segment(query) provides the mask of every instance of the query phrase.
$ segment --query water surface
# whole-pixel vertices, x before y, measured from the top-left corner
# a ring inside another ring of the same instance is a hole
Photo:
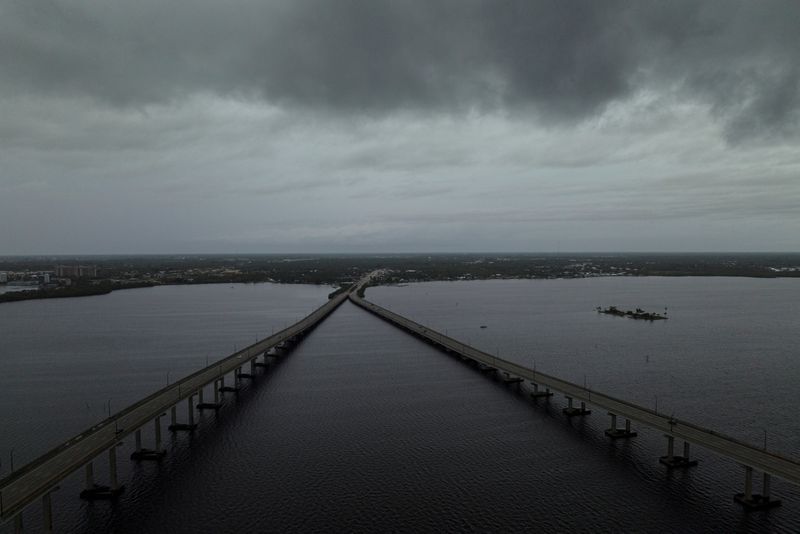
[[[609,421],[603,412],[572,421],[562,417],[563,398],[533,404],[526,396],[439,352],[346,302],[286,358],[264,371],[237,396],[227,395],[219,414],[204,412],[194,435],[180,434],[167,440],[167,456],[162,463],[130,463],[131,438],[119,448],[121,478],[127,490],[115,504],[80,502],[80,472],[64,481],[53,497],[58,532],[266,532],[381,531],[708,532],[800,532],[800,498],[795,487],[774,480],[773,492],[785,505],[768,513],[745,513],[731,498],[742,486],[743,474],[738,465],[697,449],[700,467],[669,473],[656,460],[665,450],[661,435],[640,427],[637,439],[612,442],[602,434]],[[661,409],[756,440],[761,425],[770,426],[770,446],[797,451],[796,417],[782,409],[796,402],[797,367],[790,347],[798,326],[791,313],[798,290],[786,281],[704,279],[602,279],[590,280],[436,283],[369,289],[367,298],[484,348],[576,381],[646,404],[656,394]],[[15,440],[34,444],[64,433],[62,416],[77,425],[91,414],[80,409],[84,387],[127,392],[130,380],[160,388],[166,370],[204,365],[204,352],[230,352],[233,343],[247,343],[251,334],[321,304],[329,289],[297,286],[161,288],[180,293],[163,299],[150,290],[131,290],[133,301],[108,307],[96,299],[73,299],[67,327],[50,328],[40,309],[3,317],[17,326],[8,332],[18,348],[32,346],[22,364],[4,348],[4,364],[17,372],[0,390],[16,408],[5,406],[1,421],[20,420]],[[596,314],[594,306],[612,304],[656,310],[669,306],[670,320],[652,324]],[[32,532],[40,529],[39,506],[34,504],[25,515]],[[107,477],[104,455],[94,464],[99,481]],[[152,372],[139,377],[130,355]],[[749,313],[730,302],[749,302]],[[152,429],[145,428],[145,444],[152,441]],[[70,402],[80,418],[61,407]],[[80,366],[58,365],[78,359]],[[758,315],[766,309],[776,320]]]

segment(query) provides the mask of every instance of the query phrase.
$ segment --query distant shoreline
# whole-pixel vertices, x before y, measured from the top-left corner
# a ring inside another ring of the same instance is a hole
[[[0,304],[32,300],[77,298],[106,295],[121,290],[164,286],[259,283],[296,284],[321,285],[304,281],[296,282],[273,280],[250,280],[244,281],[240,279],[222,280],[209,280],[158,282],[141,282],[126,284],[101,283],[97,285],[64,287],[49,289],[39,289],[15,291],[0,294]],[[452,281],[527,280],[561,280],[595,278],[617,278],[682,277],[776,279],[800,278],[800,273],[795,272],[779,273],[696,273],[674,272],[654,272],[646,274],[629,273],[621,274],[608,273],[589,276],[543,276],[507,275],[500,277],[492,276],[457,279],[448,276],[420,279],[406,279],[401,282],[394,281],[391,277],[370,285],[401,286],[413,283]],[[350,285],[344,284],[329,295],[330,299]],[[339,286],[338,282],[323,282],[324,285]]]

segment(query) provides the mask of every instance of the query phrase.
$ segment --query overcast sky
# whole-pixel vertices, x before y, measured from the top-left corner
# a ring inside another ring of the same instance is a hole
[[[0,0],[0,254],[72,253],[519,251],[799,251],[800,241],[800,1],[538,1],[465,0],[105,1]]]

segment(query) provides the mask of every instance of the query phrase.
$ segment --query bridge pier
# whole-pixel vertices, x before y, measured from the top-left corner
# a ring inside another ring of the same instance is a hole
[[[239,381],[243,378],[250,379],[254,379],[255,377],[254,373],[248,373],[242,372],[242,367],[238,367],[240,368],[237,368],[236,373],[237,381]],[[252,365],[252,360],[251,362],[251,367]]]
[[[158,452],[164,452],[161,445],[162,439],[160,419],[163,415],[159,415],[154,418],[154,424],[155,446],[155,450]]]
[[[626,418],[625,428],[617,428],[617,414],[608,411],[608,415],[611,416],[611,427],[605,430],[605,435],[613,439],[619,439],[636,437],[638,432],[631,431],[631,420]]]
[[[94,482],[92,461],[86,465],[86,487],[80,494],[80,498],[91,501],[98,500],[106,500],[113,499],[123,492],[124,486],[118,483],[116,448],[120,445],[117,442],[108,449],[109,455],[109,470],[110,486],[99,485]]]
[[[204,410],[208,409],[217,410],[222,406],[218,401],[219,397],[219,393],[216,384],[216,379],[214,382],[214,386],[215,402],[209,403],[204,402],[203,397],[204,386],[201,386],[198,390],[198,403],[196,406],[196,410]]]
[[[533,387],[533,392],[530,393],[530,396],[535,399],[544,397],[545,398],[553,396],[553,394],[547,386],[544,391],[539,391],[539,385],[535,382],[530,382]]]
[[[506,384],[516,384],[518,385],[525,381],[524,380],[524,379],[520,377],[513,376],[508,372],[504,372],[505,377],[501,380]]]
[[[744,493],[739,493],[734,496],[734,501],[744,506],[746,510],[762,510],[776,507],[781,505],[781,501],[776,499],[771,499],[770,492],[771,475],[767,473],[763,473],[762,494],[753,494],[752,489],[752,480],[753,468],[749,466],[745,466],[745,489]]]
[[[586,409],[586,405],[584,401],[581,401],[580,408],[574,407],[573,404],[573,398],[570,396],[565,396],[568,402],[568,406],[561,411],[568,417],[578,416],[582,416],[586,415],[591,414],[591,410]]]
[[[219,380],[220,386],[217,390],[223,393],[228,392],[238,392],[240,388],[239,387],[238,380],[236,377],[236,371],[234,374],[234,386],[225,386],[225,377],[226,376],[222,375]]]
[[[667,438],[667,455],[659,458],[659,462],[671,469],[676,468],[686,468],[698,465],[698,460],[690,460],[689,452],[690,450],[690,443],[684,440],[683,455],[681,456],[674,454],[674,436],[667,434],[663,435]]]
[[[93,465],[93,461],[90,461],[85,467],[85,489],[89,489],[94,487]]]
[[[135,435],[135,450],[130,457],[133,460],[161,460],[167,452],[161,448],[161,434],[160,415],[154,419],[155,445],[155,449],[142,448],[141,429],[137,429]]]
[[[476,361],[476,362],[478,366],[478,370],[482,373],[488,374],[497,372],[496,368]]]
[[[192,431],[198,426],[194,421],[194,403],[193,405],[194,394],[190,394],[187,399],[187,405],[188,423],[178,423],[176,414],[177,406],[173,405],[171,409],[172,417],[172,423],[169,427],[169,430],[174,431]]]
[[[52,505],[51,500],[51,493],[49,492],[42,495],[43,520],[43,524],[44,532],[49,533],[53,533]]]
[[[21,510],[14,518],[14,530],[15,534],[23,534],[24,530],[23,514]]]

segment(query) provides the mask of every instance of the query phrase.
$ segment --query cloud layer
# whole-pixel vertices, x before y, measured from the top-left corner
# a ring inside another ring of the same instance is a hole
[[[166,4],[149,0],[125,3],[28,0],[13,2],[0,9],[0,64],[4,89],[58,95],[88,96],[118,107],[164,102],[196,93],[257,97],[273,104],[306,107],[333,112],[384,114],[399,110],[464,112],[472,109],[536,114],[538,118],[559,122],[580,120],[601,112],[610,102],[624,100],[643,90],[706,102],[725,123],[730,139],[796,133],[800,92],[797,52],[800,48],[800,4],[791,0],[758,2],[734,1],[550,1],[430,0],[425,2],[296,0],[228,3],[176,0]]]
[[[800,3],[793,1],[672,1],[325,0],[129,2],[12,0],[0,6],[0,222],[16,231],[0,235],[0,252],[114,252],[336,250],[545,250],[560,249],[667,250],[772,250],[800,248],[794,230],[800,223],[800,62]]]

